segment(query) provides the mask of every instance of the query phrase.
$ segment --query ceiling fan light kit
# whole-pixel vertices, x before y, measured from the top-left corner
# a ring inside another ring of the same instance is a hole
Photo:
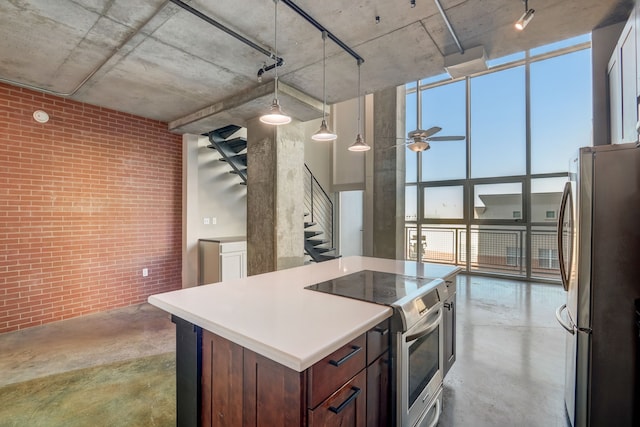
[[[407,147],[410,150],[414,152],[422,152],[427,150],[430,149],[430,145],[428,142],[419,140],[420,139],[417,139],[413,142],[408,144]]]

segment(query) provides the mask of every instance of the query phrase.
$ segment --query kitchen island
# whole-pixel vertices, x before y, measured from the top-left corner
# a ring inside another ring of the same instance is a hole
[[[306,286],[366,270],[429,278],[450,277],[460,269],[454,266],[400,261],[362,257],[349,257],[215,284],[179,290],[149,297],[150,303],[172,314],[177,333],[178,425],[284,425],[314,425],[326,422],[315,409],[326,406],[329,412],[355,419],[355,425],[366,425],[366,404],[371,398],[386,399],[385,373],[380,371],[388,355],[388,320],[394,312],[390,307],[308,290]],[[367,372],[378,380],[377,389],[367,395]],[[320,367],[322,360],[336,366],[336,372],[325,372]]]

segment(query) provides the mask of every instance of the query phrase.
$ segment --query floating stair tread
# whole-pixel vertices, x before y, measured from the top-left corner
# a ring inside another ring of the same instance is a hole
[[[225,141],[220,145],[225,145],[231,149],[234,153],[239,153],[244,150],[245,150],[247,146],[247,142],[245,138],[240,137]]]
[[[310,231],[306,230],[304,231],[305,235],[305,238],[309,238],[320,235],[325,234],[321,231]]]
[[[317,225],[317,223],[315,222],[304,222],[304,227],[307,228]]]
[[[335,251],[335,248],[319,247],[314,247],[314,249],[315,251],[323,254],[327,252],[334,251]]]
[[[328,240],[316,239],[306,239],[307,242],[314,246],[316,246],[328,243],[330,242]]]
[[[209,135],[210,140],[214,140],[216,142],[221,142],[225,140],[238,131],[242,127],[232,124],[215,130],[210,132]]]

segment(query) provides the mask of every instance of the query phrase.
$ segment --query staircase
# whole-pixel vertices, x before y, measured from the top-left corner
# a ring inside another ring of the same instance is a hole
[[[305,163],[305,195],[304,244],[305,254],[309,256],[308,262],[321,262],[341,257],[335,254],[333,226],[334,219],[333,214],[333,203]],[[217,150],[221,156],[220,160],[228,163],[232,170],[230,172],[239,176],[242,180],[241,185],[247,185],[247,155],[246,151],[247,143],[246,138],[232,136],[242,128],[236,125],[229,125],[210,132],[206,135],[211,143],[208,148]]]
[[[310,256],[310,261],[315,262],[320,262],[329,260],[339,258],[334,247],[334,234],[333,226],[334,222],[332,201],[317,180],[313,175],[305,163],[305,195],[304,202],[305,206],[304,237],[305,240],[304,245],[306,254]]]
[[[246,139],[242,137],[229,138],[242,128],[236,125],[229,125],[209,132],[208,137],[211,144],[208,148],[217,150],[221,156],[220,160],[228,163],[232,169],[229,173],[237,174],[242,180],[241,184],[246,186],[247,180],[247,155],[246,151],[247,143]]]

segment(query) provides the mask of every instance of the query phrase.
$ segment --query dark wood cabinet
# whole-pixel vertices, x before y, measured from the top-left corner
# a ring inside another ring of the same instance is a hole
[[[330,396],[351,378],[353,377],[366,366],[366,335],[362,335],[315,364],[307,370],[308,385],[309,393],[308,406],[313,409]]]
[[[384,427],[389,426],[390,410],[390,386],[389,379],[390,377],[389,352],[387,351],[367,367],[367,427]]]
[[[333,394],[314,409],[309,409],[308,427],[332,427],[336,426],[347,427],[367,427],[367,404],[366,371],[363,370],[354,377]]]
[[[389,400],[389,322],[385,321],[368,332],[358,337],[315,364],[303,372],[298,372],[207,331],[202,332],[201,418],[201,426],[283,427],[320,426],[366,427],[388,426]]]

